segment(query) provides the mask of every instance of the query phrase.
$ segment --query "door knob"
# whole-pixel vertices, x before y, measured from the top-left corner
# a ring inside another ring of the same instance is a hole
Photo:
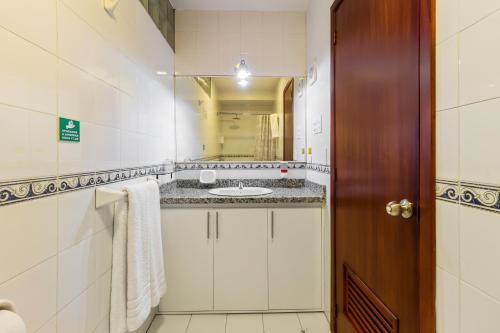
[[[412,217],[413,213],[413,205],[409,200],[405,199],[404,199],[399,203],[395,201],[389,202],[386,206],[386,210],[389,215],[394,216],[400,216],[400,214],[403,218],[408,219]]]

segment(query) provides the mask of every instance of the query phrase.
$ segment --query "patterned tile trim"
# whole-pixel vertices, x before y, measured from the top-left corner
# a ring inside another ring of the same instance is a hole
[[[282,163],[278,162],[213,162],[207,162],[195,161],[193,162],[184,162],[176,163],[176,171],[195,170],[203,170],[207,169],[216,170],[225,170],[242,169],[246,170],[265,169],[279,169]],[[306,162],[287,162],[289,169],[306,169]]]
[[[94,173],[85,173],[66,175],[62,175],[58,177],[37,178],[11,181],[0,182],[0,206],[16,203],[29,200],[37,199],[56,194],[83,189],[98,185],[102,185],[141,177],[163,173],[166,169],[166,165],[154,165],[150,166],[105,171]]]
[[[307,163],[307,169],[310,170],[322,173],[329,174],[331,173],[331,167],[328,165],[311,163]]]
[[[0,182],[0,206],[13,203],[49,196],[57,193],[57,179],[54,177],[48,177],[44,178],[39,178],[6,182]]]
[[[443,180],[436,180],[436,195],[437,199],[463,205],[493,212],[500,213],[500,186],[467,182],[462,182]]]

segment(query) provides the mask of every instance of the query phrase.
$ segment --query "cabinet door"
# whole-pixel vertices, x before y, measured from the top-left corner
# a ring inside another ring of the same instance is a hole
[[[270,224],[269,251],[269,307],[273,310],[321,309],[322,303],[322,235],[321,208],[306,208],[302,209],[269,209]]]
[[[214,310],[228,311],[233,310],[243,311],[250,310],[268,310],[267,275],[267,209],[225,209],[218,211],[218,229],[216,226],[216,234],[214,256]]]
[[[210,211],[194,209],[163,209],[162,214],[162,224],[164,255],[167,285],[167,291],[160,304],[160,311],[196,311],[213,310],[213,220],[214,214],[208,215]]]

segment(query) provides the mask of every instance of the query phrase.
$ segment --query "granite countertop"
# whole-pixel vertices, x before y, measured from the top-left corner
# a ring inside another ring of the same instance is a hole
[[[161,186],[160,190],[161,194],[161,208],[202,207],[309,207],[321,207],[325,200],[325,187],[302,179],[268,180],[235,180],[223,179],[218,180],[216,184],[208,186],[200,184],[197,180],[178,180]],[[247,187],[264,187],[272,189],[273,193],[267,195],[250,197],[224,197],[209,194],[209,190],[213,188],[226,187],[237,187],[240,181]]]

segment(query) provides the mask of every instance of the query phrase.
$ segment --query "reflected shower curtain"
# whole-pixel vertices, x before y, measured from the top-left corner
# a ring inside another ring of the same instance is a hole
[[[257,124],[256,145],[255,149],[254,158],[257,161],[272,161],[276,159],[277,138],[272,138],[270,115],[259,115],[257,119]]]

